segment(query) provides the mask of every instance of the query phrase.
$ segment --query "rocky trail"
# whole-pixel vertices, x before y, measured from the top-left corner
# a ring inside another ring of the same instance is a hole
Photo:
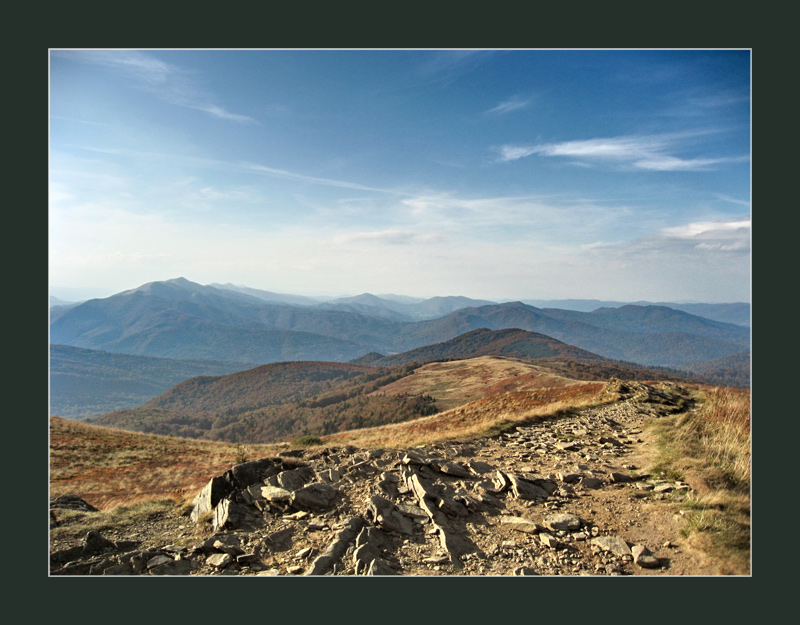
[[[507,576],[512,575],[704,575],[713,571],[682,542],[679,503],[691,490],[691,484],[660,481],[644,472],[653,450],[643,430],[644,421],[689,408],[689,393],[673,384],[614,383],[618,402],[515,428],[498,436],[405,449],[310,448],[243,463],[214,478],[196,498],[189,515],[159,513],[145,523],[89,533],[81,540],[51,543],[50,575],[423,575]],[[66,499],[50,508],[76,504]]]

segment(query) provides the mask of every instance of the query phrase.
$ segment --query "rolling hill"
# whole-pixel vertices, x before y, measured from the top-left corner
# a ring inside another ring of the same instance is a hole
[[[561,342],[548,336],[515,328],[496,330],[481,328],[463,334],[447,341],[425,346],[395,355],[385,356],[375,353],[371,353],[353,361],[357,363],[379,366],[389,366],[453,358],[469,358],[487,355],[505,356],[523,359],[539,359],[552,358],[585,362],[597,362],[605,360],[603,357]]]
[[[667,307],[716,321],[745,326],[750,326],[751,318],[751,307],[749,303],[740,302],[732,303],[682,303],[641,301],[627,302],[590,299],[565,299],[563,300],[524,300],[524,303],[541,308],[553,308],[588,312],[592,312],[600,308],[617,308],[627,305]]]
[[[516,329],[498,330],[478,329],[445,342],[387,357],[375,353],[351,363],[317,362],[286,362],[269,364],[227,375],[197,377],[183,382],[134,409],[120,410],[92,419],[91,423],[143,432],[219,440],[270,443],[302,435],[326,435],[340,431],[403,422],[472,401],[491,393],[507,393],[540,388],[544,379],[550,387],[616,378],[657,380],[682,378],[665,373],[615,362],[536,333]]]
[[[685,370],[701,381],[711,384],[744,388],[750,388],[751,368],[751,358],[749,352],[743,352],[706,362],[696,363],[685,367]]]
[[[197,377],[181,383],[143,404],[141,408],[218,414],[243,412],[264,406],[288,403],[319,396],[333,389],[339,392],[382,379],[386,376],[408,374],[413,368],[395,370],[348,363],[295,361],[269,364],[227,375]]]
[[[290,362],[266,365],[252,370],[224,376],[193,378],[136,408],[116,411],[86,421],[94,424],[149,433],[234,442],[270,443],[305,435],[322,435],[345,430],[402,422],[437,412],[434,399],[425,395],[390,395],[374,394],[378,389],[412,373],[417,365],[383,368],[343,363]]]
[[[134,409],[116,411],[85,421],[91,424],[148,433],[211,440],[265,444],[289,440],[304,435],[327,435],[338,432],[406,422],[469,403],[490,395],[528,392],[586,384],[585,380],[574,379],[528,361],[496,356],[483,356],[475,358],[388,367],[375,367],[345,363],[306,362],[276,363],[222,376],[192,378]]]

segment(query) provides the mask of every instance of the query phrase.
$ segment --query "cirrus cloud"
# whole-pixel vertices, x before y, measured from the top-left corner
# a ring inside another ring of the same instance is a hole
[[[705,158],[687,158],[678,156],[673,153],[680,151],[688,139],[707,132],[651,135],[637,135],[579,140],[531,145],[504,145],[499,148],[499,161],[508,162],[535,155],[549,157],[561,157],[573,159],[577,164],[605,163],[645,170],[658,171],[692,171],[707,170],[724,163],[748,161],[750,156],[744,156]]]

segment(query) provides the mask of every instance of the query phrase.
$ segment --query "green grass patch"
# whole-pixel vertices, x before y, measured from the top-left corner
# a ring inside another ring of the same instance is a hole
[[[323,442],[322,438],[318,436],[309,435],[305,435],[299,437],[292,440],[290,444],[296,447],[308,447],[312,446],[321,445]]]

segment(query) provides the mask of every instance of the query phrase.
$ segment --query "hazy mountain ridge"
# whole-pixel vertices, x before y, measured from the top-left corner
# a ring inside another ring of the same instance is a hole
[[[621,301],[589,299],[562,299],[560,300],[522,300],[527,304],[546,309],[553,308],[586,312],[592,312],[600,308],[619,308],[626,305],[647,306],[663,306],[716,321],[746,326],[750,326],[751,312],[751,305],[745,302],[725,303],[698,303],[654,302],[643,300],[625,302]]]
[[[132,408],[165,391],[182,381],[202,375],[223,375],[254,367],[254,363],[242,363],[195,360],[181,360],[120,354],[63,345],[51,345],[49,353],[50,381],[50,413],[64,417],[75,418],[105,414],[111,411],[126,408]]]
[[[308,306],[269,303],[247,293],[196,284],[182,278],[163,282],[155,282],[103,299],[92,300],[52,315],[51,342],[124,353],[176,358],[196,358],[264,363],[288,360],[350,361],[372,351],[389,355],[437,343],[480,328],[497,329],[517,328],[545,335],[603,357],[646,365],[675,367],[720,358],[749,349],[749,328],[718,322],[666,307],[626,305],[618,309],[602,308],[590,313],[552,309],[541,309],[519,302],[466,307],[437,318],[418,321],[406,321],[332,308],[331,304]],[[416,304],[392,302],[394,308],[412,305],[459,305],[467,298],[432,298]],[[372,296],[361,301],[390,301]]]

